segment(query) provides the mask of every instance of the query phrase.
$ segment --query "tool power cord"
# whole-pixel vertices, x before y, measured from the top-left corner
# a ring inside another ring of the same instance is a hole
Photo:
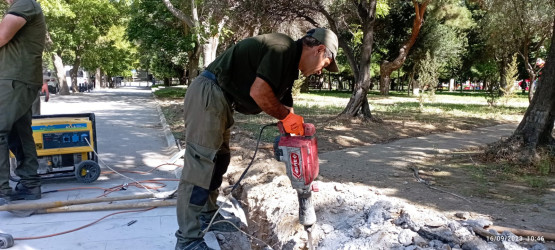
[[[93,225],[111,216],[124,213],[141,212],[152,210],[157,207],[153,207],[149,208],[136,210],[122,211],[109,214],[95,221],[80,227],[70,230],[48,235],[29,237],[22,237],[14,238],[14,240],[29,240],[45,238],[52,237],[69,233],[77,231]],[[233,191],[238,187],[240,183],[244,178],[254,162],[258,151],[261,138],[264,129],[270,126],[276,126],[278,123],[271,123],[263,126],[260,130],[257,141],[255,150],[251,160],[247,167],[243,172],[238,180],[232,187],[231,191],[225,197],[227,201],[231,202],[229,197],[231,196]],[[214,222],[214,219],[221,209],[221,206],[215,213],[211,220],[209,224],[203,232],[203,234],[209,230],[212,225],[220,223],[228,223],[233,226],[239,231],[244,234],[248,237],[256,240],[262,243],[271,248],[273,247],[264,241],[241,230],[238,226],[231,222],[227,220],[223,220]],[[141,185],[150,192],[145,186]],[[110,168],[112,170],[117,173],[118,172]],[[123,177],[130,178],[125,176]]]

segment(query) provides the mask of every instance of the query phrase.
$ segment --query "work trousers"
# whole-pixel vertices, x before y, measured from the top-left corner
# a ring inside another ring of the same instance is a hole
[[[39,87],[26,84],[22,82],[11,80],[0,80],[0,192],[5,194],[11,192],[9,184],[10,167],[9,160],[9,149],[13,150],[18,159],[18,163],[15,172],[21,179],[21,183],[29,188],[40,186],[40,178],[37,173],[38,163],[37,158],[37,154],[31,128],[32,120],[32,115],[31,106],[37,95]]]
[[[177,215],[179,229],[175,234],[179,243],[192,241],[203,237],[199,220],[199,215],[213,215],[218,208],[216,202],[218,195],[218,189],[222,182],[222,177],[227,170],[230,160],[230,151],[229,147],[230,135],[230,129],[234,122],[233,117],[233,112],[221,89],[215,81],[201,75],[196,78],[187,89],[184,101],[184,110],[186,145],[184,160],[184,165],[178,188]]]

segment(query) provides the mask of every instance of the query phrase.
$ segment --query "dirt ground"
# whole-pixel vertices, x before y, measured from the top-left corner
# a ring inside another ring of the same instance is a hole
[[[412,165],[413,169],[385,169],[379,173],[367,174],[365,169],[354,169],[348,175],[341,177],[344,172],[339,168],[320,169],[320,174],[341,176],[332,181],[323,179],[324,185],[319,189],[329,189],[333,196],[316,198],[315,204],[325,206],[330,202],[352,208],[348,211],[343,207],[332,208],[332,214],[368,214],[362,221],[372,216],[368,204],[349,204],[346,197],[353,195],[357,198],[365,198],[369,204],[404,204],[400,205],[383,205],[377,208],[393,214],[393,218],[401,216],[405,210],[423,209],[423,214],[437,214],[446,220],[479,219],[491,221],[495,225],[554,233],[555,198],[553,174],[546,178],[546,184],[540,189],[510,179],[494,178],[481,171],[468,170],[474,165],[480,165],[478,157],[479,150],[475,147],[457,150],[453,153],[426,158],[423,162]],[[249,232],[272,243],[272,248],[291,249],[301,249],[307,246],[300,242],[308,238],[301,228],[282,226],[295,224],[291,211],[295,212],[295,205],[278,197],[291,195],[296,200],[294,192],[290,194],[276,193],[275,189],[287,185],[282,178],[285,172],[282,164],[272,159],[271,143],[263,143],[252,170],[252,177],[245,180],[242,189],[235,195],[246,208],[250,217]],[[500,124],[492,120],[444,120],[433,123],[423,123],[416,121],[383,120],[379,123],[360,123],[348,121],[331,121],[327,117],[320,120],[312,120],[317,129],[319,153],[323,153],[390,142],[400,139],[465,130],[470,131],[479,127],[487,127]],[[392,233],[377,240],[371,222],[369,227],[362,227],[363,222],[353,221],[358,227],[339,228],[324,218],[316,229],[319,249],[364,249],[364,245],[373,246],[377,243],[384,242],[378,248],[386,249],[407,247],[407,244],[393,244],[383,239],[394,235],[398,238],[407,233],[400,227],[389,228]],[[229,185],[234,182],[250,161],[256,144],[255,135],[235,127],[232,131],[232,162],[226,178]],[[177,139],[183,130],[181,116],[183,108],[180,100],[158,100]],[[439,249],[445,246],[429,241],[426,246]],[[427,184],[416,181],[415,173],[418,169],[418,176],[427,181]],[[326,243],[330,237],[344,243]],[[528,241],[523,247],[532,248],[534,241]],[[363,189],[364,194],[353,192],[354,189]],[[252,241],[253,248],[264,246]],[[425,247],[414,240],[410,244]],[[273,196],[274,202],[263,202]],[[454,216],[457,211],[465,214]],[[547,248],[554,246],[548,241]],[[327,211],[316,211],[320,215]],[[511,247],[501,245],[500,249]]]

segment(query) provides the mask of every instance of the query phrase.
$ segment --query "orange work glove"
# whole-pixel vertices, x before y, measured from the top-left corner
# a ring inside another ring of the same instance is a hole
[[[302,136],[304,135],[304,129],[303,125],[304,121],[303,117],[290,112],[281,122],[282,122],[284,129],[286,133],[289,133]]]

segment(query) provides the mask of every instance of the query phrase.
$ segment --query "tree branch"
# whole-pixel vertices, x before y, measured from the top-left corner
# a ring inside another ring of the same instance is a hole
[[[171,0],[163,0],[164,3],[168,9],[173,15],[186,24],[190,28],[194,28],[195,26],[195,25],[192,19],[184,14],[183,12],[173,6],[173,4],[169,1]]]

